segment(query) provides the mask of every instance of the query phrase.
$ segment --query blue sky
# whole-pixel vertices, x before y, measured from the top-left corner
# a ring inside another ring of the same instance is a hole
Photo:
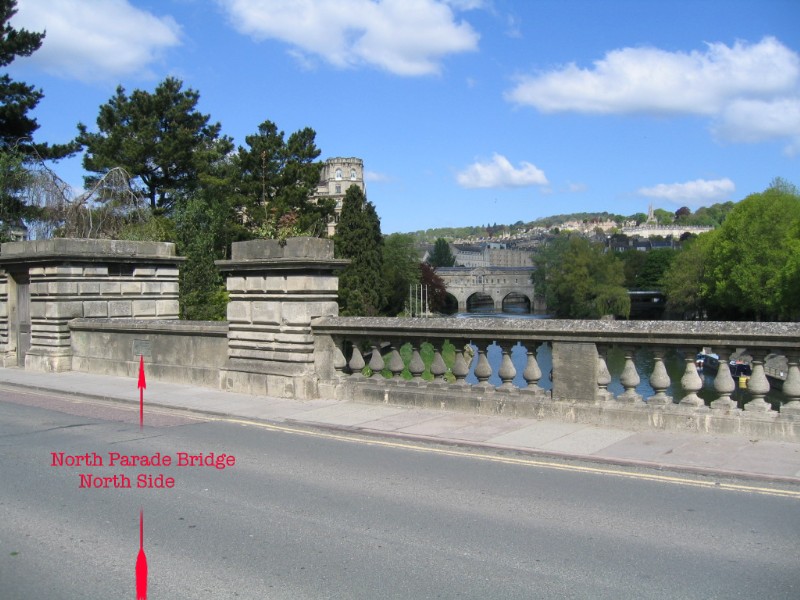
[[[239,144],[266,119],[288,134],[306,126],[314,128],[323,157],[356,156],[364,159],[369,199],[376,205],[384,233],[439,227],[524,222],[553,214],[604,210],[626,215],[647,211],[648,204],[671,211],[739,199],[764,189],[778,175],[800,186],[800,2],[794,0],[53,0],[20,0],[13,26],[48,32],[42,48],[30,58],[16,60],[10,74],[43,90],[45,97],[36,110],[39,141],[62,142],[74,137],[78,121],[94,127],[99,107],[112,96],[116,87],[151,90],[167,76],[178,77],[201,95],[199,108]],[[80,158],[58,163],[56,172],[75,187],[81,184]]]

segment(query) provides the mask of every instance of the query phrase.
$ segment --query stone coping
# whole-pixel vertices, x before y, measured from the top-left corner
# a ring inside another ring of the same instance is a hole
[[[88,254],[104,254],[130,256],[146,256],[175,257],[175,244],[168,242],[136,241],[102,239],[53,238],[55,239],[3,243],[0,247],[3,256],[20,255],[61,254],[79,255]]]
[[[111,331],[119,333],[129,332],[134,333],[158,333],[192,335],[213,336],[227,336],[230,324],[226,321],[195,321],[129,319],[79,318],[69,321],[70,330],[94,330]]]
[[[351,261],[344,259],[321,259],[317,260],[305,258],[254,258],[256,259],[233,260],[223,260],[215,261],[215,264],[221,272],[252,271],[294,271],[309,275],[324,274],[345,268]]]
[[[496,341],[517,341],[526,338],[554,341],[626,345],[646,344],[654,345],[700,347],[704,346],[733,348],[738,347],[787,350],[792,349],[800,351],[800,325],[796,323],[770,322],[657,321],[560,320],[556,319],[430,318],[332,317],[322,317],[312,322],[314,334],[353,335],[386,339],[412,337],[467,340],[473,338],[491,338]]]
[[[175,264],[183,262],[186,258],[175,256],[175,244],[164,242],[149,242],[97,239],[55,238],[57,239],[2,243],[0,247],[0,266],[29,264],[78,263],[126,263],[135,262],[141,264]]]

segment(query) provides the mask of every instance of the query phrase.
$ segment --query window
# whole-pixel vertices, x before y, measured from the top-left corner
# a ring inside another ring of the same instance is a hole
[[[337,180],[341,180],[343,176],[342,174],[342,170],[341,168],[337,168],[335,171],[335,179]]]
[[[341,186],[340,184],[336,184],[335,187],[335,192],[336,194],[340,194],[341,192]]]
[[[350,174],[350,179],[352,180],[356,180],[356,171],[355,169],[351,169]]]

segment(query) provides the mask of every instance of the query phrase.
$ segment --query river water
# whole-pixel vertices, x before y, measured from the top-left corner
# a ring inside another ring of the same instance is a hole
[[[666,393],[677,403],[685,394],[680,382],[685,370],[684,355],[674,350],[669,350],[664,357],[664,363],[671,381]],[[645,400],[655,393],[649,382],[654,363],[653,352],[643,347],[635,353],[634,361],[641,381],[636,390]],[[619,379],[625,364],[624,352],[616,348],[610,348],[606,361],[612,380],[607,388],[616,396],[625,391]],[[542,344],[535,349],[537,360],[543,375],[538,385],[547,390],[551,389],[552,356],[549,344]],[[514,384],[520,387],[527,387],[522,375],[527,363],[527,349],[518,343],[512,349],[511,358],[517,372]],[[501,381],[497,374],[502,358],[502,350],[495,343],[487,349],[487,357],[494,373],[488,381],[494,385],[500,385]],[[479,313],[461,313],[456,318],[508,318],[547,319],[548,315]],[[708,404],[719,396],[713,386],[714,374],[700,373],[704,388],[698,394]],[[741,407],[752,398],[749,391],[738,387],[737,381],[737,388],[731,396]],[[771,390],[766,398],[776,409],[785,398],[780,390]],[[478,383],[474,373],[477,357],[477,352],[467,378],[467,383]]]

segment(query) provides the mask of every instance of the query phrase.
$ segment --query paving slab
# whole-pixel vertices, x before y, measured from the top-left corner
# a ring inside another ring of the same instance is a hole
[[[365,404],[327,399],[300,401],[227,392],[222,390],[161,382],[148,382],[145,399],[152,404],[214,414],[221,414],[271,422],[295,422],[317,426],[350,427],[372,432],[411,436],[422,436],[443,441],[518,449],[522,451],[555,453],[598,460],[657,465],[663,468],[682,468],[722,473],[735,473],[758,477],[789,479],[800,482],[800,443],[751,440],[744,436],[720,435],[675,431],[632,431],[582,424],[491,415],[482,415],[376,404]],[[79,372],[43,373],[14,368],[0,369],[0,385],[83,397],[98,398],[138,404],[139,397],[135,378],[88,374]]]
[[[631,432],[613,429],[604,429],[591,427],[580,430],[539,446],[543,450],[566,454],[591,455],[622,439],[632,436]]]
[[[378,419],[382,417],[390,416],[402,411],[402,408],[350,403],[338,403],[338,404],[312,410],[303,413],[302,418],[306,422],[345,426],[353,426]]]
[[[437,418],[410,425],[399,430],[401,432],[410,435],[414,435],[440,437],[450,439],[450,434],[465,427],[479,423],[481,420],[481,416],[453,413],[441,413]]]
[[[581,424],[565,423],[559,422],[537,421],[532,423],[528,424],[521,427],[515,431],[510,432],[493,437],[486,441],[502,445],[532,447],[537,447],[548,443],[586,428],[588,426]]]

